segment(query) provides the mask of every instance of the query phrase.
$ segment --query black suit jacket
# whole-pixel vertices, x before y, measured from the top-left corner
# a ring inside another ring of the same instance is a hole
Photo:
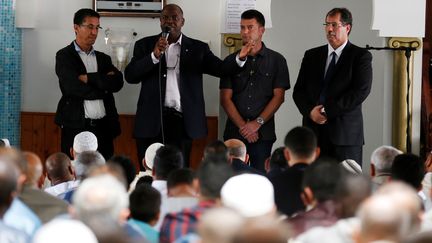
[[[181,104],[186,131],[188,136],[192,138],[199,138],[207,135],[207,128],[203,90],[203,75],[204,73],[219,77],[223,74],[236,72],[240,69],[236,63],[235,58],[228,59],[223,62],[210,51],[209,46],[205,43],[188,37],[183,34],[182,38],[179,64],[180,72],[179,86],[181,99]],[[166,76],[166,66],[165,55],[161,58],[160,62],[162,73],[159,75],[159,64],[154,64],[151,57],[151,54],[160,35],[156,35],[143,38],[135,43],[134,51],[134,55],[131,61],[127,66],[125,70],[125,78],[128,83],[141,83],[141,89],[137,106],[134,134],[136,138],[155,137],[160,133],[160,101],[164,102],[165,98]],[[161,98],[159,94],[159,76],[161,77]]]
[[[336,145],[364,145],[363,127],[362,104],[370,92],[372,81],[372,65],[371,67],[372,56],[369,51],[354,45],[348,42],[338,60],[334,74],[328,84],[325,103],[325,111],[327,115],[327,124],[330,136],[330,141]],[[322,82],[324,75],[328,51],[328,46],[324,45],[307,51],[305,53],[294,90],[293,95],[294,100],[299,110],[303,116],[303,125],[311,128],[317,132],[319,125],[313,122],[309,117],[310,112],[318,103]]]
[[[113,94],[121,89],[123,85],[123,74],[113,65],[109,56],[101,52],[95,51],[97,61],[98,73],[87,73],[86,68],[75,48],[73,41],[70,45],[58,51],[56,55],[56,65],[55,69],[58,77],[62,96],[58,104],[55,121],[60,127],[79,128],[84,128],[85,124],[84,100],[89,100],[102,99],[104,103],[107,118],[111,128],[109,132],[115,137],[120,134],[120,125],[118,119],[118,115]],[[88,78],[87,84],[80,81],[77,76],[87,74]],[[106,75],[112,71],[115,75]]]

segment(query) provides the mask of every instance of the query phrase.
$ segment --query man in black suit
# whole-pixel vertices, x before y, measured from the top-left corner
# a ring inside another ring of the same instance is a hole
[[[349,10],[345,8],[335,8],[327,13],[324,25],[328,44],[306,51],[302,63],[294,90],[293,97],[296,104],[303,117],[303,125],[312,128],[318,136],[318,144],[321,149],[321,155],[330,156],[340,161],[351,158],[361,165],[362,161],[362,147],[364,143],[362,108],[362,104],[370,92],[372,80],[371,54],[366,50],[354,45],[347,40],[352,28],[352,16]]]
[[[305,209],[301,196],[303,189],[302,185],[303,175],[306,168],[318,157],[320,150],[317,146],[317,139],[313,131],[306,127],[295,127],[286,134],[285,141],[284,155],[288,163],[289,167],[284,171],[279,174],[269,178],[274,187],[275,201],[278,211],[288,216],[292,216],[295,213]]]
[[[71,157],[70,150],[73,144],[75,135],[83,131],[89,131],[96,135],[98,142],[98,151],[107,159],[113,155],[114,150],[113,139],[120,134],[120,126],[113,93],[119,91],[123,85],[123,77],[121,72],[113,65],[109,56],[101,52],[95,51],[93,47],[100,29],[99,14],[91,9],[79,9],[74,16],[74,30],[77,38],[68,46],[58,51],[56,55],[56,73],[58,77],[62,96],[59,102],[55,118],[55,123],[61,127],[61,151]]]
[[[181,149],[184,155],[185,166],[189,166],[189,157],[192,139],[207,136],[207,129],[203,91],[203,73],[219,77],[223,73],[229,69],[228,73],[237,71],[239,67],[234,58],[224,63],[210,51],[209,46],[205,43],[188,37],[180,31],[185,21],[182,10],[178,5],[168,4],[163,8],[160,19],[161,30],[169,29],[168,37],[162,34],[146,37],[136,42],[134,49],[134,56],[124,72],[127,83],[141,83],[141,89],[136,112],[134,135],[137,145],[138,157],[141,161],[148,146],[156,142],[174,145]],[[160,125],[163,119],[163,126]]]

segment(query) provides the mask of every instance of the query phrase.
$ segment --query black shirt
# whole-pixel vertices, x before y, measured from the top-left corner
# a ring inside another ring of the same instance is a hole
[[[272,98],[274,88],[290,89],[288,66],[285,59],[282,55],[266,47],[263,42],[263,46],[256,56],[248,56],[247,60],[240,73],[229,77],[225,77],[221,78],[220,89],[233,89],[232,100],[243,119],[248,120],[255,120],[261,113]],[[260,139],[267,140],[276,140],[274,121],[273,116],[259,129]],[[224,139],[235,138],[242,138],[238,133],[238,129],[228,118],[224,134]]]

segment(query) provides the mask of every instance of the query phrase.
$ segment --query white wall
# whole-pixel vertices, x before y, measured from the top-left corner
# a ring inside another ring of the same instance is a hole
[[[267,46],[283,54],[287,60],[290,72],[291,86],[294,86],[302,58],[305,50],[326,43],[322,24],[327,11],[336,6],[344,6],[352,11],[354,19],[353,29],[349,40],[360,46],[382,46],[386,45],[385,39],[378,37],[375,31],[370,30],[372,9],[372,1],[344,0],[327,0],[321,1],[299,0],[286,1],[282,0],[272,0],[272,12],[273,28],[265,31],[264,40]],[[56,51],[69,44],[74,38],[72,19],[74,11],[83,7],[91,7],[91,0],[39,0],[38,20],[35,29],[27,29],[23,31],[23,70],[22,111],[54,112],[60,96],[57,78],[54,71]],[[371,93],[363,107],[365,130],[364,162],[367,162],[373,149],[382,144],[390,144],[391,135],[392,57],[390,53],[373,51],[374,80]],[[178,3],[183,8],[186,21],[183,31],[186,35],[209,42],[211,48],[216,55],[221,54],[220,20],[222,0],[178,0],[169,2]],[[134,28],[139,38],[159,32],[159,20],[150,18],[101,17],[102,27],[115,27]],[[292,88],[286,92],[285,102],[276,115],[276,123],[278,139],[273,148],[280,146],[287,131],[293,127],[301,124],[301,117],[292,100]],[[414,140],[413,151],[417,152],[419,148],[419,130],[421,59],[421,53],[416,51],[415,58],[414,105],[413,134]],[[119,111],[123,114],[134,114],[140,85],[126,85],[115,97]],[[208,115],[214,116],[219,114],[218,79],[206,75],[205,87],[206,109]],[[103,30],[95,46],[97,50],[108,51],[103,42]]]

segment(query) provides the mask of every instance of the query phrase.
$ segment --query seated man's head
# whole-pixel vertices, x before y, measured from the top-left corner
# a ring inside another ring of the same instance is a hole
[[[265,166],[267,173],[271,171],[271,170],[278,169],[284,170],[284,169],[288,168],[288,163],[285,157],[284,153],[285,147],[280,147],[276,149],[275,149],[272,154],[265,162]]]
[[[190,169],[186,168],[183,168],[172,171],[169,175],[167,181],[168,197],[196,197],[198,192],[198,181],[195,173]]]
[[[43,184],[45,179],[45,175],[43,172],[43,165],[39,157],[39,156],[32,152],[24,151],[23,155],[27,164],[27,168],[25,185],[30,186],[36,188],[41,188]]]
[[[130,195],[129,200],[129,206],[132,218],[146,223],[152,226],[156,224],[159,218],[161,202],[161,195],[158,190],[157,190],[150,185],[138,185],[135,189]]]
[[[299,162],[306,163],[311,163],[319,156],[320,150],[317,146],[317,140],[316,136],[312,130],[306,127],[295,127],[288,132],[285,138],[285,157],[289,165],[291,165]]]
[[[391,172],[391,169],[394,159],[397,155],[402,154],[402,151],[399,150],[391,146],[383,145],[374,150],[372,154],[371,155],[371,161],[370,165],[371,167],[371,171],[370,169],[371,176],[376,176],[385,175],[389,176]]]
[[[92,166],[103,165],[105,164],[105,160],[104,158],[99,152],[95,151],[85,151],[78,154],[74,162],[74,166],[76,177],[76,178],[81,180],[82,178],[88,171]]]
[[[425,166],[423,160],[419,156],[412,154],[401,154],[396,156],[393,162],[391,169],[391,180],[398,180],[408,184],[412,186],[415,190],[420,191],[422,188],[422,181],[426,172]]]
[[[121,182],[111,175],[100,175],[98,176],[88,178],[83,181],[74,194],[73,201],[73,216],[87,224],[91,228],[93,223],[101,223],[105,220],[108,222],[114,222],[118,224],[124,223],[129,215],[129,204],[128,195],[125,187]]]
[[[182,168],[183,164],[183,156],[180,150],[174,146],[166,145],[167,146],[160,147],[157,151],[155,156],[153,170],[153,174],[157,180],[166,180],[171,172],[177,169]]]
[[[107,162],[107,164],[113,164],[117,165],[121,168],[123,173],[126,180],[127,187],[129,190],[130,185],[133,181],[135,179],[136,173],[136,169],[134,164],[130,158],[126,156],[120,155],[113,155]]]
[[[304,173],[302,184],[303,188],[302,199],[306,206],[315,206],[316,204],[324,202],[328,200],[334,200],[335,198],[336,187],[339,182],[341,177],[345,172],[335,161],[327,160],[318,160],[307,167]]]
[[[226,140],[224,143],[228,150],[229,158],[230,160],[237,159],[238,159],[246,163],[248,163],[249,155],[248,155],[246,150],[246,146],[241,140],[235,139],[228,139],[230,140]]]
[[[141,162],[143,167],[147,170],[148,170],[152,171],[154,166],[154,161],[156,154],[156,153],[159,148],[165,146],[161,143],[152,143],[146,150],[145,155],[142,161]]]
[[[402,237],[409,237],[419,232],[421,223],[421,201],[416,192],[413,188],[401,182],[391,182],[384,185],[377,190],[375,194],[362,205],[358,213],[361,223],[359,231],[357,234],[357,242],[361,243],[365,242],[382,241],[388,240],[394,242],[400,242]]]
[[[218,140],[217,140],[210,143],[205,147],[203,160],[221,160],[227,162],[229,161],[229,155],[227,146],[222,141]]]
[[[201,164],[197,172],[197,175],[199,183],[199,194],[200,200],[220,200],[220,195],[221,189],[225,182],[234,175],[234,172],[229,164],[221,157],[220,160],[204,160]]]
[[[48,157],[45,163],[47,175],[48,179],[50,180],[52,185],[57,185],[57,184],[73,180],[75,179],[75,172],[72,166],[70,158],[65,154],[60,152],[52,154]]]
[[[74,138],[73,146],[70,150],[70,152],[73,158],[76,159],[77,155],[80,153],[87,151],[97,151],[98,145],[97,137],[92,133],[88,131],[84,131],[76,135]]]

